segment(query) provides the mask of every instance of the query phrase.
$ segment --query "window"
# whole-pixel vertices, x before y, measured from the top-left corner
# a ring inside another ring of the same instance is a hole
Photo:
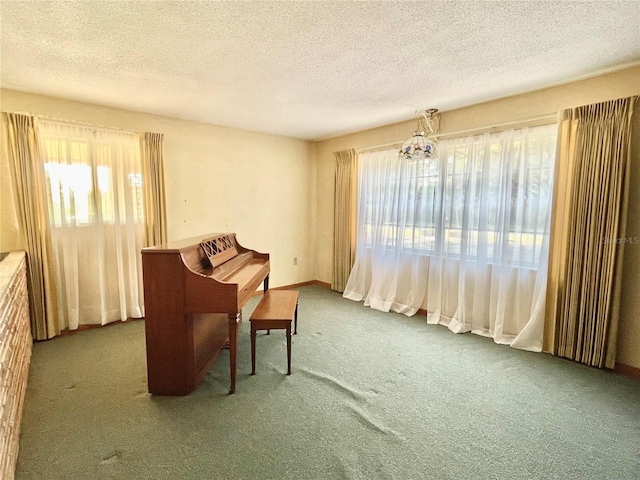
[[[142,179],[138,140],[131,134],[120,134],[118,140],[110,141],[96,139],[94,129],[78,129],[82,137],[65,136],[53,134],[44,134],[44,167],[51,225],[57,227],[73,225],[92,225],[98,222],[111,223],[121,223],[129,219],[138,224],[144,222]]]
[[[557,129],[556,125],[544,126],[440,141],[437,158],[418,161],[398,161],[396,151],[362,154],[360,158],[359,236],[365,244],[394,248],[399,246],[407,252],[456,258],[485,258],[491,263],[506,262],[515,265],[533,266],[538,263],[548,227],[551,200]]]

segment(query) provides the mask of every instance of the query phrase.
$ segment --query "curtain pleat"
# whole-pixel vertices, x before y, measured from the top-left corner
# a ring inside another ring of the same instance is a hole
[[[146,132],[141,134],[141,145],[144,179],[143,184],[144,188],[146,228],[146,246],[158,245],[167,241],[167,221],[164,179],[163,134]]]
[[[592,366],[613,368],[615,364],[615,353],[619,308],[623,249],[625,241],[627,200],[628,194],[631,121],[635,97],[631,97],[567,110],[563,111],[559,134],[558,162],[552,231],[545,333],[545,351]]]
[[[57,305],[50,233],[48,222],[43,177],[39,159],[39,148],[33,118],[29,116],[2,112],[6,126],[5,136],[20,227],[24,238],[28,269],[28,285],[32,335],[35,340],[43,340],[51,338],[60,333],[57,311]]]
[[[340,292],[344,291],[348,278],[354,263],[355,251],[356,201],[356,181],[357,153],[355,149],[334,152],[335,166],[335,191],[334,214],[334,263],[332,289]]]

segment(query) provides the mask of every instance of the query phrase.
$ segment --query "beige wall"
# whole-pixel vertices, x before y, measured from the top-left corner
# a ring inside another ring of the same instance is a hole
[[[562,109],[634,95],[640,95],[640,66],[576,82],[441,113],[441,133],[470,129],[552,113]],[[317,279],[327,282],[332,280],[334,167],[332,152],[350,148],[363,148],[406,140],[415,128],[416,120],[404,122],[318,142],[315,147],[317,166],[317,217],[315,225],[316,231]],[[625,251],[624,288],[621,308],[622,312],[617,362],[640,368],[640,283],[640,245],[628,244]],[[632,161],[631,192],[627,237],[640,237],[640,157],[639,138],[637,132]],[[636,125],[640,122],[640,111],[635,115]],[[436,105],[425,105],[420,108],[438,107]]]
[[[102,126],[164,133],[168,229],[169,241],[212,232],[236,232],[240,243],[249,248],[270,253],[272,262],[271,285],[276,286],[315,280],[314,247],[310,233],[314,228],[313,221],[315,207],[315,169],[308,142],[285,137],[202,124],[193,122],[6,90],[2,90],[0,99],[2,111],[43,115]],[[8,168],[4,159],[0,167],[1,195],[0,251],[20,248],[21,244],[17,231],[10,190]],[[298,258],[298,266],[293,265],[293,256]]]

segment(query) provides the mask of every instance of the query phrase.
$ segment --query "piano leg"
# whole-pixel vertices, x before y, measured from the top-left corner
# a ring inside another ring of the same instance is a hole
[[[241,321],[241,313],[237,314],[229,314],[228,319],[229,317],[229,347],[230,369],[230,394],[235,393],[236,377],[237,344],[238,325]]]

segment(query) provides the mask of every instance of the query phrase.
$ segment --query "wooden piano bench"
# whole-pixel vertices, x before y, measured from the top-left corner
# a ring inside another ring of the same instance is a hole
[[[297,326],[298,300],[299,292],[295,290],[267,290],[254,311],[250,317],[251,333],[251,348],[252,370],[251,374],[255,375],[256,343],[256,332],[259,330],[286,329],[287,349],[287,364],[288,366],[287,375],[291,375],[291,323],[294,322],[294,334],[297,334]]]

